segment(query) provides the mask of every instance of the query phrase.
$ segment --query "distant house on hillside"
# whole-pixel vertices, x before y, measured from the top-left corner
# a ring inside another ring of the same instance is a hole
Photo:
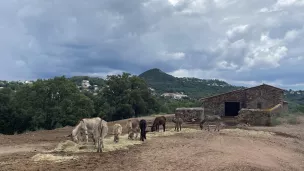
[[[98,86],[99,85],[94,85],[94,91],[97,91],[99,89]]]
[[[184,94],[180,93],[164,93],[160,96],[164,97],[176,99],[188,98],[188,96]]]
[[[90,87],[91,86],[89,82],[89,80],[82,80],[82,88],[86,89]]]
[[[27,84],[32,84],[34,82],[26,80],[24,83]]]

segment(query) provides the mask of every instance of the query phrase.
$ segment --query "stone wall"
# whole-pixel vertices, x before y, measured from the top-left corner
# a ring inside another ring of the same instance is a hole
[[[261,109],[268,109],[276,105],[276,104],[283,103],[283,90],[270,86],[266,85],[262,85],[260,86],[254,87],[242,90],[238,90],[230,92],[224,94],[206,98],[202,100],[204,109],[209,111],[213,111],[212,113],[217,115],[224,116],[225,110],[225,102],[240,102],[240,108],[243,108],[256,109],[258,103],[261,103]]]
[[[182,118],[184,122],[193,122],[193,120],[197,120],[201,114],[204,114],[204,108],[199,107],[197,108],[176,108],[175,112],[175,116],[177,117],[181,117]]]
[[[237,120],[239,123],[243,123],[248,124],[254,126],[270,126],[271,124],[271,115],[269,111],[270,110],[256,109],[241,109],[238,116],[236,116]]]
[[[272,117],[281,113],[284,112],[284,109],[282,104],[278,104],[273,107],[269,109],[241,109],[239,112],[238,116],[236,116],[238,122],[248,124],[255,126],[270,126],[271,124],[271,119]]]

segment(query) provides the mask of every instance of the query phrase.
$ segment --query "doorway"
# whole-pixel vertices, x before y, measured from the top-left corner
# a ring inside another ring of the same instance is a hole
[[[237,116],[240,109],[240,102],[225,102],[225,116]]]

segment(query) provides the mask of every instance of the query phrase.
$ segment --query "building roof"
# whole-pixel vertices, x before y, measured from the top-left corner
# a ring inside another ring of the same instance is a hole
[[[200,107],[194,107],[190,108],[176,108],[176,110],[204,110],[204,108]]]
[[[260,85],[248,88],[242,89],[240,89],[224,93],[216,95],[211,96],[204,98],[199,99],[200,101],[204,101],[203,100],[215,97],[220,96],[231,93],[236,92],[243,91],[247,90],[252,89],[263,86],[268,86],[282,91],[286,91],[285,90],[271,85],[266,84],[262,84]]]

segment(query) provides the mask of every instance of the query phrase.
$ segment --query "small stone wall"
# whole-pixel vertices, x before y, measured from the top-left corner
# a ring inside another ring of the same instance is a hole
[[[184,122],[193,122],[193,120],[197,120],[201,114],[204,114],[204,108],[197,107],[199,108],[176,108],[175,112],[175,116],[177,117],[181,117],[182,118]]]
[[[255,126],[270,126],[271,124],[271,117],[281,113],[284,112],[284,109],[282,104],[277,104],[277,105],[270,109],[242,109],[239,111],[239,115],[237,116],[236,117],[238,121],[238,122],[243,123],[249,124]]]
[[[252,125],[253,126],[270,126],[271,120],[271,112],[270,114],[269,110],[253,109],[241,109],[238,116],[236,116],[238,122]]]

